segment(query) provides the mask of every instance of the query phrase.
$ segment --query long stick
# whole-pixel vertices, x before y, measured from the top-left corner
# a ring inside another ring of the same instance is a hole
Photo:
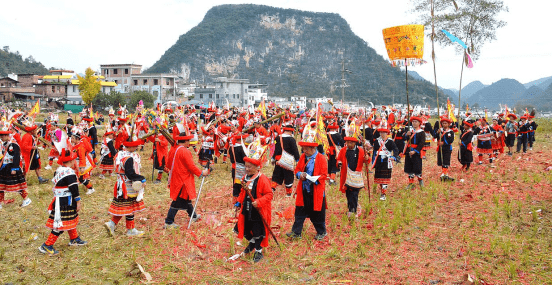
[[[198,195],[195,202],[192,214],[190,216],[190,220],[187,228],[189,229],[191,225],[191,223],[195,214],[196,209],[198,204],[202,189],[204,183],[205,177],[203,177],[202,180],[198,194]],[[209,160],[207,163],[207,169],[209,169]],[[176,154],[175,155],[176,157]]]
[[[152,168],[152,180],[151,178],[152,182],[154,178],[154,173],[155,167],[154,169],[155,162],[157,155],[157,146],[155,140],[155,139],[157,136],[157,127],[153,127],[155,128],[153,147],[153,158],[154,160]]]
[[[276,115],[261,122],[259,123],[262,124],[273,121],[285,115],[285,112],[283,112],[281,113]],[[254,126],[248,128],[243,130],[242,133],[245,133],[254,128]]]
[[[463,74],[464,60],[464,56],[463,54],[462,61],[461,73],[460,80],[460,84],[458,100],[458,107],[457,118],[460,118],[461,99],[462,82]]]
[[[438,110],[438,118],[440,118],[439,99],[438,90],[438,86],[436,72],[436,64],[435,59],[434,42],[435,33],[434,24],[434,1],[432,0],[431,2],[431,6],[432,26],[432,33],[431,37],[432,45],[432,55],[434,74],[435,87],[436,95],[436,102]]]
[[[173,137],[169,134],[167,130],[160,126],[159,129],[159,130],[161,133],[167,140],[171,146],[173,146],[175,145],[175,141]]]
[[[262,215],[260,211],[258,211],[264,226],[268,229],[272,237],[275,241],[280,249],[281,249],[281,246],[278,241],[270,226],[267,222],[263,215]],[[243,187],[247,194],[251,199],[252,202],[255,202],[255,200],[251,194],[250,190],[246,187]],[[257,207],[256,209],[258,210]]]
[[[405,69],[406,89],[407,107],[407,117],[409,123],[410,121],[410,106],[409,101],[408,84],[408,70],[407,59],[405,59]]]
[[[201,193],[205,178],[204,176],[202,179],[202,180],[198,194],[198,195],[195,202],[192,214],[190,216],[190,220],[187,228],[189,229],[191,225],[192,220],[193,220],[198,203]]]
[[[366,189],[369,195],[369,198],[370,210],[372,209],[371,200],[371,196],[370,181],[369,168],[367,163],[365,167],[366,169]],[[364,118],[362,119],[363,121],[363,128],[362,133],[364,143],[366,141],[365,134],[366,122],[367,118],[367,112],[365,107],[364,109]],[[365,144],[363,144],[363,148],[365,152],[365,155],[369,154],[365,147]]]

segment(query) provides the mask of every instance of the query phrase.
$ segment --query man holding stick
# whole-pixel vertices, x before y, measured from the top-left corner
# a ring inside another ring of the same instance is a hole
[[[179,210],[186,210],[190,217],[195,221],[199,220],[201,216],[195,212],[191,200],[196,198],[196,194],[194,176],[205,176],[209,175],[209,169],[207,168],[202,171],[194,164],[191,153],[188,149],[190,141],[194,135],[186,135],[186,133],[181,133],[175,139],[177,140],[176,145],[171,148],[167,162],[167,169],[169,169],[169,175],[168,184],[170,191],[170,196],[172,201],[165,220],[164,228],[171,228],[175,229],[179,227],[174,221],[176,215]]]
[[[38,150],[38,133],[37,125],[30,123],[29,125],[25,125],[24,131],[26,132],[21,139],[21,154],[24,159],[25,163],[25,174],[28,174],[29,171],[34,170],[38,178],[40,184],[48,183],[49,181],[41,177],[40,173],[41,165],[40,156]]]

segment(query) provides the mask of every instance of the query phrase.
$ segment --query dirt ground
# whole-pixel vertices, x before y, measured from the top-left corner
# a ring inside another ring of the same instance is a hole
[[[40,253],[37,249],[47,238],[49,231],[45,226],[48,204],[52,201],[51,184],[39,185],[35,173],[28,175],[30,206],[21,209],[21,196],[8,193],[5,199],[15,199],[14,203],[3,205],[0,215],[4,225],[0,234],[0,284],[350,284],[552,284],[552,221],[552,172],[550,132],[546,130],[538,134],[535,148],[527,154],[501,155],[495,164],[474,165],[468,173],[462,173],[454,151],[451,175],[457,179],[452,183],[439,182],[440,169],[436,165],[436,153],[433,148],[424,162],[424,189],[406,190],[407,180],[402,163],[395,166],[387,200],[379,201],[379,192],[361,191],[359,200],[362,208],[359,219],[349,220],[346,215],[346,197],[336,186],[326,186],[328,208],[326,221],[329,235],[321,242],[314,240],[315,230],[307,219],[302,239],[290,240],[285,235],[293,223],[292,212],[295,200],[284,196],[284,189],[280,187],[274,193],[272,227],[282,248],[277,247],[272,238],[261,262],[253,264],[251,255],[232,261],[226,259],[243,250],[247,242],[238,240],[233,232],[230,164],[215,164],[213,174],[206,178],[199,202],[199,212],[204,217],[187,231],[188,215],[183,212],[178,213],[176,222],[182,226],[179,230],[163,230],[163,224],[170,202],[165,173],[162,184],[151,184],[151,144],[146,145],[142,154],[142,172],[148,180],[145,198],[147,209],[136,215],[136,227],[147,233],[139,238],[127,238],[124,234],[124,221],[118,224],[115,238],[109,237],[103,225],[110,218],[107,212],[113,193],[115,178],[98,179],[99,170],[94,170],[92,181],[97,192],[89,196],[81,186],[83,208],[80,214],[79,234],[90,243],[82,247],[68,247],[68,234],[62,234],[54,247],[62,253],[52,257]],[[151,281],[137,269],[137,262],[151,275]],[[270,177],[273,166],[264,166],[263,173]],[[52,178],[54,170],[43,170],[43,177]],[[48,150],[40,153],[46,165]]]

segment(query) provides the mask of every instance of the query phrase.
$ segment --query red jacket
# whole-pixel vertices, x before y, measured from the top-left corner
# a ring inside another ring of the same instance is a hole
[[[186,147],[180,146],[174,146],[171,150],[168,157],[167,168],[171,170],[169,183],[170,193],[170,197],[174,202],[179,197],[189,200],[196,198],[195,181],[193,176],[200,176],[202,171],[194,164],[191,152]]]
[[[239,118],[238,116],[238,121],[239,125],[238,130],[241,132],[242,131],[244,126],[247,121],[244,117],[245,116],[240,116]]]
[[[270,130],[270,136],[274,138],[283,133],[281,130],[280,125],[276,124],[275,124],[271,126],[269,130]]]
[[[265,236],[261,244],[262,247],[267,247],[270,234],[269,227],[271,223],[271,212],[272,214],[271,202],[273,198],[273,194],[270,180],[264,174],[260,174],[257,184],[256,194],[257,198],[256,200],[258,203],[258,210],[260,214],[266,221],[268,225],[265,225]],[[244,235],[244,223],[245,219],[242,213],[243,203],[239,213],[238,224],[238,232],[239,230],[238,238],[242,239]],[[238,202],[242,203],[245,197],[246,192],[242,187],[240,194],[238,198]]]
[[[337,163],[341,162],[342,164],[340,172],[340,190],[344,193],[346,192],[345,181],[346,181],[347,169],[347,162],[346,155],[347,147],[343,147],[340,151],[336,159]],[[359,149],[358,159],[356,168],[357,169],[353,171],[361,172],[363,167],[364,162],[366,162],[364,159],[365,155],[363,149],[357,146],[355,147]]]
[[[313,176],[320,176],[318,180],[319,184],[315,185],[313,183],[313,199],[314,211],[321,211],[322,209],[323,200],[325,195],[325,181],[327,180],[328,170],[328,165],[326,157],[322,154],[318,153],[315,158],[315,163],[314,167]],[[297,195],[296,200],[296,206],[304,206],[302,187],[302,180],[297,185],[296,191]],[[303,153],[300,158],[294,172],[296,174],[299,172],[303,172],[306,166],[305,158],[305,154]]]
[[[148,137],[149,141],[153,142],[154,146],[153,145],[154,150],[156,147],[158,166],[162,166],[162,161],[167,155],[169,150],[168,149],[169,143],[167,139],[161,134],[158,134],[157,138],[159,138],[161,142],[155,142],[156,137],[152,135],[152,136]],[[151,158],[154,159],[153,154],[153,150]]]
[[[115,144],[114,146],[116,150],[119,150],[121,147],[122,143],[126,141],[128,139],[129,135],[124,125],[122,125],[118,128],[123,128],[123,130],[119,131],[119,132],[115,139]]]
[[[90,161],[90,162],[93,167],[95,166],[91,157],[89,154],[93,150],[89,141],[85,139],[81,139],[79,143],[73,147],[73,151],[76,152],[78,160],[79,160],[79,168],[82,167],[86,167],[87,165],[87,160]]]
[[[252,129],[252,133],[254,134],[258,133],[261,136],[268,137],[268,135],[269,135],[267,130],[262,126],[261,127]]]
[[[33,153],[32,147],[35,146],[35,140],[31,134],[29,133],[25,133],[22,137],[20,142],[21,154],[23,157],[25,164],[25,168],[24,173],[26,173],[29,171],[31,160],[31,153]],[[36,152],[38,152],[38,150],[34,151],[36,157]]]

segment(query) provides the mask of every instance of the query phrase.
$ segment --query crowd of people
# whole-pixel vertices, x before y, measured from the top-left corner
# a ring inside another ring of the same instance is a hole
[[[197,197],[195,178],[208,176],[214,164],[232,164],[228,177],[236,214],[234,231],[249,242],[242,254],[252,253],[255,263],[263,258],[263,248],[268,246],[274,193],[281,185],[286,197],[295,200],[295,218],[292,228],[286,235],[291,238],[302,238],[304,221],[309,218],[316,231],[315,239],[322,240],[327,236],[326,221],[327,197],[325,188],[336,184],[347,200],[347,217],[357,219],[359,210],[359,191],[370,188],[371,180],[382,201],[386,200],[392,177],[402,175],[393,171],[400,162],[409,181],[406,190],[424,186],[423,166],[436,163],[426,161],[426,153],[435,143],[437,164],[441,169],[440,180],[444,182],[455,181],[451,173],[460,171],[468,172],[472,164],[493,164],[503,154],[512,156],[513,151],[525,153],[533,148],[537,126],[532,112],[519,117],[509,110],[492,116],[492,120],[466,112],[459,121],[442,115],[432,126],[429,114],[412,109],[404,110],[384,106],[353,111],[334,107],[326,112],[319,106],[309,111],[263,104],[261,108],[253,109],[210,107],[202,111],[186,106],[146,109],[140,104],[133,114],[121,106],[116,114],[112,108],[103,123],[88,107],[79,113],[80,121],[71,114],[63,125],[56,114],[50,113],[39,129],[32,115],[16,110],[6,111],[1,120],[2,162],[0,170],[0,205],[15,202],[13,198],[5,200],[5,193],[18,193],[22,199],[21,208],[33,203],[27,191],[27,182],[33,169],[40,185],[51,182],[41,176],[42,162],[38,150],[50,149],[45,169],[57,168],[51,181],[53,196],[45,226],[52,230],[47,239],[39,248],[41,253],[58,254],[53,244],[64,231],[68,232],[71,245],[86,245],[77,232],[81,204],[80,183],[86,188],[88,196],[94,193],[92,172],[97,166],[101,171],[97,178],[116,177],[113,188],[113,199],[107,210],[112,218],[104,225],[112,237],[119,222],[125,216],[126,236],[140,236],[145,233],[134,226],[135,215],[145,208],[144,198],[147,181],[142,174],[141,156],[138,152],[151,141],[153,167],[157,174],[153,184],[162,183],[164,173],[168,174],[167,184],[171,201],[165,220],[165,228],[178,229],[175,219],[179,210],[185,210],[192,222],[202,218],[192,203]],[[462,169],[450,171],[455,144]],[[261,169],[268,164],[275,165],[270,178]],[[97,124],[105,125],[103,135],[95,129]]]

